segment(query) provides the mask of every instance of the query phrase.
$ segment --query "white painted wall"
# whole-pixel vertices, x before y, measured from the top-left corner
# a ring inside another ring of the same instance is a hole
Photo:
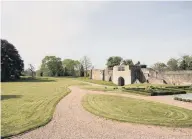
[[[125,71],[118,71],[118,66],[115,66],[113,69],[113,81],[112,79],[113,83],[118,85],[118,79],[119,77],[123,77],[125,81],[125,85],[131,84],[131,70],[129,70],[129,66],[125,66]]]

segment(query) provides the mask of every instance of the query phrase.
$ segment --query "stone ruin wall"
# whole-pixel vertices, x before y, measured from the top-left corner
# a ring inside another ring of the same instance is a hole
[[[113,79],[113,70],[111,70],[105,69],[104,72],[104,80],[107,81],[112,81]]]
[[[192,83],[192,71],[172,71],[162,72],[158,72],[150,68],[141,68],[139,73],[138,70],[138,69],[133,68],[132,71],[131,75],[132,77],[132,83],[134,83],[135,79],[136,71],[137,73],[137,75],[140,82],[142,83],[146,82],[154,84],[163,84],[168,83],[166,84],[184,85],[191,85]],[[113,70],[105,69],[106,70],[94,69],[92,70],[91,79],[95,80],[99,80],[112,81],[113,79]]]
[[[150,68],[145,68],[147,69],[141,69],[141,70],[143,74],[142,80],[148,81],[149,83],[158,84],[166,84],[164,83],[170,84],[181,85],[185,85],[192,84],[192,71],[170,71],[162,72],[158,72]]]
[[[157,74],[157,78],[160,78],[165,80],[167,84],[183,85],[192,85],[192,71],[169,71],[165,72],[161,72]]]
[[[91,79],[95,80],[99,80],[112,81],[113,77],[113,70],[105,69],[106,70],[94,69],[90,72],[92,72],[91,75]]]
[[[129,67],[131,71],[131,82],[132,84],[135,83],[136,80],[139,80],[140,83],[144,82],[142,80],[142,76],[140,75],[142,75],[140,71],[142,69],[138,66],[132,66],[130,67]]]
[[[103,80],[104,79],[103,74],[104,76],[104,70],[96,69],[94,69],[90,72],[92,72],[91,75],[91,79],[96,80]]]

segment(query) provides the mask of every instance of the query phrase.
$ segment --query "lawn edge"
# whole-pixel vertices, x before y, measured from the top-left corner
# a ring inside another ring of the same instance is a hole
[[[69,87],[71,86],[67,86],[67,93],[65,94],[55,102],[53,106],[51,111],[51,115],[50,118],[49,118],[44,122],[38,125],[25,130],[26,131],[21,131],[20,133],[12,134],[4,136],[1,136],[2,139],[9,139],[10,137],[22,135],[38,128],[42,127],[46,125],[50,122],[52,121],[54,113],[56,109],[57,104],[64,98],[69,94],[71,93],[71,89]]]
[[[102,116],[93,111],[89,109],[90,107],[90,105],[87,105],[87,99],[88,95],[89,95],[91,94],[87,94],[83,96],[81,103],[84,109],[88,112],[94,115],[104,119],[107,120],[115,121],[123,123],[126,123],[138,125],[152,126],[159,127],[174,128],[179,128],[186,129],[184,128],[192,129],[192,126],[175,126],[163,125],[155,124],[157,125],[153,124],[149,124],[141,123],[134,122],[123,120],[119,120],[114,118],[110,118],[108,117]],[[144,101],[163,104],[165,103],[163,103],[150,101],[144,100]],[[190,110],[189,109],[181,108],[182,107],[172,106],[174,107],[180,108],[186,110]],[[164,105],[167,105],[171,106],[173,105],[166,104]],[[96,95],[102,95],[100,94],[93,94]],[[104,95],[106,94],[101,94]],[[113,96],[112,94],[111,96]]]

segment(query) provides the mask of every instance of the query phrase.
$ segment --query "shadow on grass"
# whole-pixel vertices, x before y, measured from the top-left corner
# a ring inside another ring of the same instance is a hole
[[[56,80],[48,78],[38,78],[26,77],[28,78],[24,77],[26,78],[22,78],[18,80],[12,81],[15,82],[56,82]]]
[[[17,98],[21,98],[23,96],[21,95],[1,95],[1,100],[13,99]]]

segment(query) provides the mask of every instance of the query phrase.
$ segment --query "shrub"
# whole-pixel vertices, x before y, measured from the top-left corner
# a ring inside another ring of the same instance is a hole
[[[183,94],[186,94],[186,91],[182,90],[179,90],[167,88],[161,88],[150,86],[149,86],[145,88],[123,88],[122,87],[123,91],[128,91],[135,92],[141,94],[147,94],[152,96],[167,95]]]
[[[182,101],[187,102],[187,99],[182,99]]]
[[[184,99],[177,97],[175,97],[174,100],[182,101],[187,102],[192,102],[192,100],[188,99]]]
[[[178,98],[179,101],[182,101],[182,98]]]
[[[179,98],[178,97],[174,97],[174,100],[178,100]]]

